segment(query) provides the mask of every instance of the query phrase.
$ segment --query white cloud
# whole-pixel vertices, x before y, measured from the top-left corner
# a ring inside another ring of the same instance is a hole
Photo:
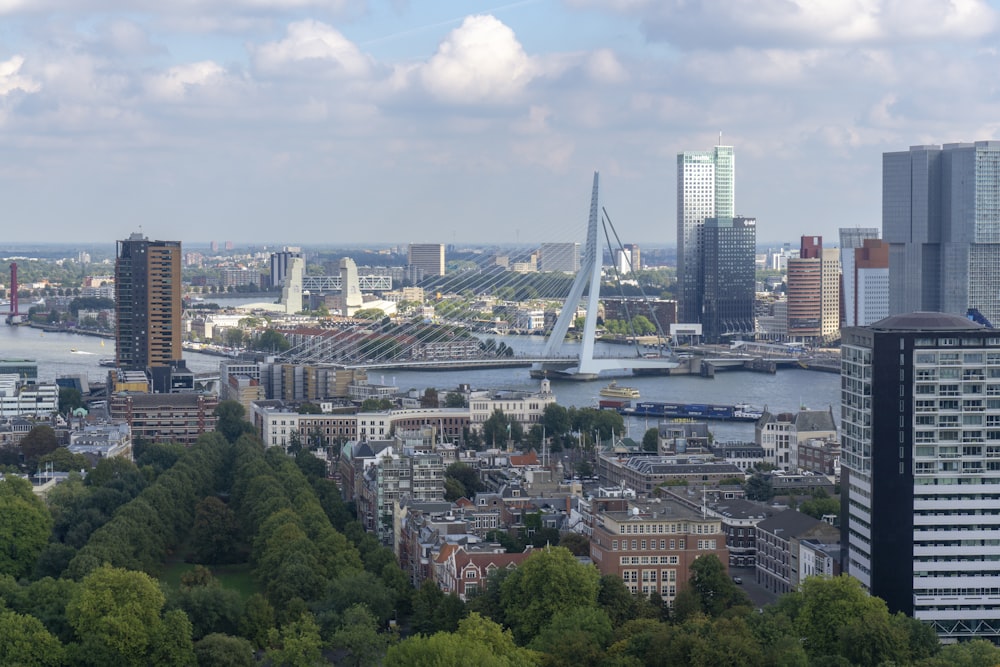
[[[150,76],[145,81],[146,88],[152,97],[160,100],[172,102],[181,102],[188,97],[189,92],[198,87],[207,87],[218,86],[224,83],[226,76],[226,72],[219,64],[209,61],[203,61],[172,67],[162,73]]]
[[[5,61],[0,61],[0,95],[7,95],[16,90],[28,93],[38,92],[41,88],[41,84],[30,77],[19,73],[24,63],[24,57],[20,55],[16,55]]]
[[[478,15],[469,17],[440,44],[437,52],[420,70],[420,78],[426,89],[440,99],[453,103],[509,102],[521,95],[528,84],[540,74],[537,64],[527,55],[511,29],[492,16]]]
[[[759,46],[820,45],[880,43],[892,40],[914,40],[931,38],[963,39],[988,35],[997,29],[998,21],[997,11],[984,0],[812,0],[634,0],[570,0],[569,5],[582,8],[611,10],[638,18],[647,37],[653,40],[662,40],[686,49],[727,48],[740,45]]]
[[[341,77],[357,78],[369,76],[373,64],[354,44],[333,27],[314,20],[306,20],[289,24],[285,38],[277,42],[272,42],[253,48],[254,64],[259,71],[269,74],[293,71],[304,66],[326,74]]]
[[[596,51],[589,55],[586,62],[586,69],[590,77],[596,81],[604,83],[622,83],[628,80],[628,73],[611,49],[604,48]]]

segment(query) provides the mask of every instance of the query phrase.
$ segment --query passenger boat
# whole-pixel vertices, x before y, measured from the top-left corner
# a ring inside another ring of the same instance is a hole
[[[635,399],[640,398],[640,393],[638,389],[633,387],[623,386],[618,385],[616,381],[613,381],[599,391],[600,395],[603,396],[616,398]]]

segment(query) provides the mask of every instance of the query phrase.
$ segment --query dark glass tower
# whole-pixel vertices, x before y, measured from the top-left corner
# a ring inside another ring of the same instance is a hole
[[[703,339],[709,343],[717,343],[726,337],[736,337],[753,334],[755,327],[755,275],[756,219],[740,217],[736,218],[707,218],[703,225],[699,264],[700,276],[698,294],[701,304],[700,320],[703,327]]]

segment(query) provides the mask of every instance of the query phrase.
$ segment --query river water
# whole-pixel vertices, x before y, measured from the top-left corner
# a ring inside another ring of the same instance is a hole
[[[650,376],[634,377],[624,374],[616,378],[621,384],[638,388],[644,401],[723,404],[747,403],[776,412],[791,412],[803,407],[814,410],[833,409],[835,420],[839,423],[839,375],[799,369],[787,369],[772,375],[742,371],[718,372],[713,380],[694,376]],[[28,358],[38,361],[40,381],[53,381],[57,376],[85,374],[91,382],[104,381],[107,370],[99,365],[100,359],[114,356],[114,341],[76,334],[43,332],[33,328],[0,325],[0,358]],[[475,389],[496,389],[537,390],[540,381],[529,378],[528,368],[439,371],[371,371],[368,378],[372,383],[392,384],[403,390],[433,387],[444,393],[466,383]],[[583,382],[553,380],[552,388],[561,406],[595,407],[600,399],[599,391],[611,377],[599,381]],[[753,440],[753,423],[713,422],[711,427],[718,440]],[[213,372],[219,369],[220,357],[185,351],[184,358],[192,372]],[[538,354],[545,340],[539,336],[498,337],[521,354]],[[624,356],[632,352],[629,348],[598,343],[597,354],[607,356]],[[629,422],[630,436],[640,437],[646,428],[656,424],[645,419],[632,418]],[[563,353],[572,354],[575,346],[568,343]]]

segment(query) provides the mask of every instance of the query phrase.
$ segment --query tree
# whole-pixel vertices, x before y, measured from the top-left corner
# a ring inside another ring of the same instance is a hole
[[[509,418],[498,407],[483,424],[482,429],[482,436],[484,440],[488,445],[493,446],[498,444],[505,444],[509,439],[516,443],[521,441],[523,434],[523,429],[520,423],[515,420]]]
[[[801,596],[801,605],[796,620],[796,626],[803,639],[803,645],[811,658],[839,654],[841,649],[840,629],[846,619],[863,619],[868,624],[876,623],[879,616],[888,617],[888,611],[884,601],[869,595],[861,586],[859,581],[847,575],[829,579],[809,577],[801,585],[800,592],[788,595]]]
[[[461,485],[461,493],[459,497],[464,497],[471,498],[474,494],[483,490],[484,486],[476,469],[462,462],[456,462],[449,465],[445,471],[445,477],[446,483],[450,479]]]
[[[759,473],[754,473],[747,481],[745,487],[747,499],[765,502],[770,501],[774,495],[773,487],[769,478]]]
[[[82,396],[81,392],[77,389],[72,387],[61,387],[59,391],[59,398],[58,400],[59,412],[65,414],[73,411],[79,408],[83,407]]]
[[[658,452],[658,446],[659,430],[655,426],[646,430],[643,436],[642,443],[642,450],[648,452]]]
[[[469,665],[480,667],[533,667],[541,664],[541,656],[534,652],[517,647],[509,630],[505,631],[500,625],[473,613],[461,622],[456,633],[439,632],[431,636],[415,635],[389,648],[383,663],[386,667],[412,667],[422,665],[432,665],[436,667],[465,667]]]
[[[599,574],[594,566],[581,564],[569,550],[559,547],[537,550],[506,578],[501,588],[501,599],[505,620],[521,643],[528,642],[560,611],[583,607],[594,607],[597,603]]]
[[[182,647],[191,645],[190,624],[184,625],[175,614],[166,626],[160,616],[166,598],[157,583],[145,573],[126,570],[105,565],[95,569],[85,577],[66,608],[66,617],[80,641],[81,654],[89,665],[154,665],[153,656],[159,654],[164,644]]]
[[[266,652],[267,658],[272,664],[287,667],[312,667],[321,663],[321,654],[322,642],[318,625],[312,615],[304,611],[298,618],[283,625],[280,631],[275,629],[270,632],[269,638],[272,648]]]
[[[377,620],[364,604],[355,604],[345,610],[340,628],[332,636],[330,642],[333,648],[346,650],[351,657],[343,663],[360,667],[378,664],[387,647],[389,637],[378,632]]]
[[[725,568],[716,555],[711,554],[697,557],[690,567],[689,585],[697,597],[702,611],[709,616],[717,617],[728,609],[737,606],[750,606],[750,601],[745,592],[736,585],[728,575]]]
[[[575,532],[567,532],[559,539],[559,546],[569,549],[571,553],[578,557],[585,557],[590,555],[590,541],[585,535]]]
[[[59,447],[51,453],[42,456],[39,460],[39,466],[44,468],[49,464],[53,465],[51,470],[65,472],[85,470],[90,470],[90,461],[85,455],[71,453],[67,447]]]
[[[60,641],[48,631],[38,619],[32,616],[19,614],[0,607],[0,665],[17,665],[23,667],[56,667],[63,664],[65,651]]]
[[[254,345],[255,349],[266,352],[274,353],[287,351],[290,347],[290,343],[284,335],[273,329],[265,329],[258,337]]]
[[[242,346],[244,342],[244,333],[242,329],[235,327],[229,327],[225,333],[225,339],[227,347],[238,348]]]
[[[439,399],[437,390],[433,388],[426,388],[423,395],[420,400],[420,406],[423,408],[439,408]]]
[[[447,392],[445,396],[445,408],[463,408],[468,407],[468,403],[464,395],[458,392]]]
[[[194,648],[199,667],[252,667],[257,664],[254,655],[254,649],[250,642],[243,638],[219,633],[208,634],[195,644]]]
[[[215,496],[210,496],[203,499],[197,506],[195,512],[195,520],[191,536],[191,546],[199,563],[213,564],[234,562],[237,552],[238,527],[235,515],[225,503]]]
[[[0,481],[0,574],[7,574],[17,578],[25,576],[31,572],[37,558],[46,547],[53,524],[52,517],[40,499],[32,492],[30,483],[26,480],[15,477],[8,477]]]
[[[216,429],[230,442],[234,442],[243,434],[254,434],[255,430],[252,424],[244,420],[245,410],[242,404],[233,400],[220,401],[214,413],[218,418]]]
[[[556,403],[548,403],[543,410],[542,420],[548,437],[558,437],[570,432],[571,425],[568,409]]]
[[[34,468],[41,457],[54,451],[59,447],[58,440],[52,427],[43,424],[33,427],[22,439],[19,446],[26,465],[30,468]]]
[[[531,648],[546,653],[549,659],[547,664],[557,667],[575,667],[579,665],[597,665],[602,661],[604,649],[610,641],[613,633],[611,621],[604,610],[594,607],[581,607],[563,610],[555,614],[550,622],[531,643]]]
[[[829,496],[824,493],[822,496],[814,497],[804,501],[799,505],[798,510],[803,513],[817,519],[821,519],[826,515],[838,515],[840,510],[840,501],[835,498]]]

